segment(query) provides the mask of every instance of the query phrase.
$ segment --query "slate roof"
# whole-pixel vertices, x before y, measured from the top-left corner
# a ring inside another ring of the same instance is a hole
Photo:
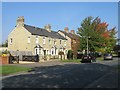
[[[62,36],[57,32],[53,31],[50,32],[45,29],[37,27],[24,24],[24,27],[33,35],[45,36],[48,37],[60,39],[67,40],[67,39]]]
[[[75,34],[64,32],[66,31],[58,30],[68,36],[69,38],[78,40],[79,38],[79,36]]]

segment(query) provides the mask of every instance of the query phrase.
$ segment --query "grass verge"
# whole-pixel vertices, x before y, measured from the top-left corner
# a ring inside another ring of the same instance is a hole
[[[31,68],[18,66],[6,65],[2,65],[4,66],[0,66],[0,72],[1,70],[0,74],[5,75],[13,74],[16,73],[26,71],[31,70]]]
[[[97,57],[96,60],[99,60],[104,61],[103,57]]]
[[[81,60],[79,59],[74,59],[72,60],[62,60],[62,62],[71,62],[80,63]]]

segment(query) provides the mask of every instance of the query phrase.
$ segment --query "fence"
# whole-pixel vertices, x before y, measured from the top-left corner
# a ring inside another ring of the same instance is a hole
[[[12,64],[16,62],[17,63],[19,63],[19,56],[14,56],[10,55],[9,58],[9,64]]]
[[[37,55],[23,55],[22,58],[23,61],[28,61],[39,62],[39,56]]]
[[[10,51],[11,55],[15,56],[19,56],[19,60],[22,60],[22,56],[25,55],[29,55],[29,56],[33,55],[31,51]]]

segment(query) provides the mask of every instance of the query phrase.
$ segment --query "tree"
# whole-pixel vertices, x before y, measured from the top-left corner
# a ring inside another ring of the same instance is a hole
[[[110,30],[108,32],[109,35],[107,39],[106,37],[107,42],[106,40],[107,44],[106,42],[106,46],[108,50],[108,52],[109,52],[113,50],[114,46],[116,46],[117,39],[116,41],[115,37],[116,39],[115,34],[118,32],[115,31],[116,27],[115,27]]]
[[[88,41],[89,44],[88,44],[90,48],[95,49],[96,47],[100,47],[100,45],[101,47],[100,42],[103,42],[100,40],[104,40],[100,38],[103,38],[101,37],[100,36],[96,31],[97,25],[101,22],[99,18],[98,17],[93,20],[93,19],[90,15],[90,17],[85,18],[81,24],[81,26],[82,27],[78,28],[78,34],[79,34],[81,38],[80,39],[80,44],[81,42],[80,48],[83,49],[81,50],[86,49],[87,42],[87,38],[90,37],[90,39]]]
[[[107,49],[110,48],[109,52],[110,51],[112,47],[115,43],[115,37],[116,31],[115,33],[115,28],[114,28],[110,30],[108,30],[108,25],[110,25],[105,22],[101,22],[101,19],[98,17],[97,16],[94,20],[94,18],[90,16],[90,17],[85,18],[82,22],[81,25],[82,26],[78,28],[78,34],[79,34],[81,38],[80,39],[80,48],[81,50],[85,50],[86,49],[87,41],[88,37],[89,39],[88,41],[89,45],[88,43],[89,47],[89,50],[96,50],[94,51],[101,49],[101,48],[105,49],[106,46]]]
[[[0,45],[0,46],[4,47],[8,47],[8,40],[5,41],[5,42]]]

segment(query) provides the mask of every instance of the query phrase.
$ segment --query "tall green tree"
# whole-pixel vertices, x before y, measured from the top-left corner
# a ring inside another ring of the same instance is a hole
[[[115,45],[115,36],[114,38],[116,31],[115,33],[115,28],[114,28],[110,30],[108,30],[108,24],[104,22],[101,22],[101,19],[98,17],[94,18],[90,16],[90,17],[85,18],[82,22],[80,27],[78,29],[78,33],[80,36],[80,49],[82,50],[86,50],[87,46],[87,38],[89,38],[88,42],[89,50],[97,50],[102,48],[104,49],[106,47],[113,48],[109,46],[113,46],[114,43]]]

